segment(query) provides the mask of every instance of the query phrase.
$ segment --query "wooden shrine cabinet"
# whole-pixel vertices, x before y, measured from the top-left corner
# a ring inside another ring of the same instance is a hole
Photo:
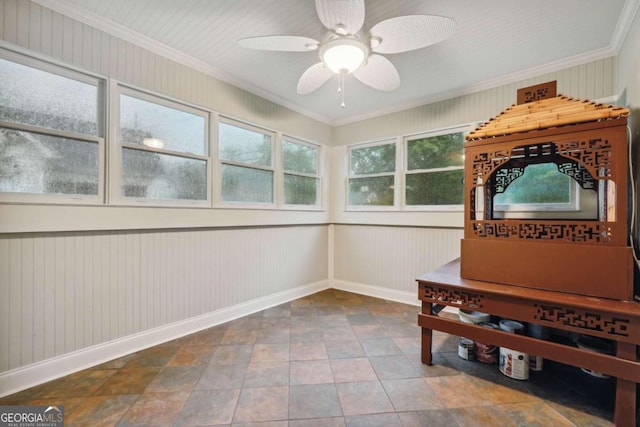
[[[532,354],[616,377],[615,422],[617,426],[633,426],[640,422],[640,415],[636,411],[636,389],[640,379],[638,348],[640,341],[640,304],[634,300],[632,248],[628,244],[628,180],[627,109],[559,96],[544,84],[528,89],[535,95],[542,94],[544,99],[527,99],[518,95],[519,102],[467,135],[465,145],[464,196],[465,203],[464,232],[459,259],[417,278],[418,294],[423,306],[417,322],[422,329],[421,356],[423,363],[431,364],[432,331],[436,330]],[[581,194],[590,198],[590,207],[574,215],[559,211],[545,217],[534,211],[518,216],[496,209],[495,196],[505,192],[513,182],[524,175],[526,167],[547,163],[579,184]],[[610,340],[615,346],[615,355],[601,354],[573,346],[527,336],[522,336],[471,324],[438,315],[443,306],[481,312],[564,331]]]
[[[627,243],[627,193],[628,173],[627,120],[628,110],[558,96],[552,98],[510,107],[498,116],[468,135],[465,147],[465,213],[464,236],[461,245],[461,276],[465,278],[621,300],[633,300],[633,265],[632,250]],[[523,175],[527,165],[553,163],[560,173],[570,176],[584,189],[596,193],[597,209],[589,219],[556,218],[552,219],[506,219],[498,217],[494,208],[494,196],[504,192],[510,184]]]

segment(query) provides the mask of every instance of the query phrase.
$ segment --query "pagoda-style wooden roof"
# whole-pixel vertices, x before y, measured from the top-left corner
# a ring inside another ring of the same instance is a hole
[[[629,115],[629,109],[606,104],[597,104],[593,102],[576,99],[562,95],[528,103],[511,106],[495,117],[484,123],[466,136],[466,140],[474,140],[556,127],[580,123],[621,118]]]

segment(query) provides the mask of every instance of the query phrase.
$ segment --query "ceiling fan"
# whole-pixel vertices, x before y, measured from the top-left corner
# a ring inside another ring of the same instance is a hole
[[[260,50],[297,52],[318,51],[321,62],[314,64],[303,73],[298,82],[297,89],[298,94],[308,94],[319,88],[335,74],[339,75],[339,86],[338,91],[342,96],[341,106],[345,108],[344,97],[344,76],[351,73],[363,83],[375,89],[383,91],[393,91],[399,87],[400,79],[397,69],[383,54],[394,54],[422,48],[439,42],[451,36],[457,27],[453,18],[433,15],[412,15],[395,17],[379,22],[367,31],[363,29],[365,14],[364,0],[315,0],[316,11],[321,22],[328,30],[320,42],[309,37],[280,35],[250,37],[239,40],[240,46]]]

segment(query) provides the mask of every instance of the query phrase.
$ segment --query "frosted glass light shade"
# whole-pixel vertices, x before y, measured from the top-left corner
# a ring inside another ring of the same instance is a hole
[[[333,72],[338,74],[342,72],[351,73],[360,67],[365,61],[368,51],[365,45],[356,40],[350,39],[338,39],[324,45],[320,52],[320,56],[324,64]]]

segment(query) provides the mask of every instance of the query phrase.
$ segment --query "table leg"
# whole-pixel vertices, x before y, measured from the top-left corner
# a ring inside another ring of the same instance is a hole
[[[627,426],[631,427],[635,426],[636,414],[636,383],[618,378],[616,381],[616,397],[614,422],[617,427],[623,427]],[[636,344],[617,342],[617,357],[623,359],[637,361],[636,350]]]
[[[422,363],[430,365],[432,364],[432,330],[427,328],[422,328],[421,337],[421,359]],[[432,303],[424,302],[422,304],[422,313],[426,315],[433,315]]]

